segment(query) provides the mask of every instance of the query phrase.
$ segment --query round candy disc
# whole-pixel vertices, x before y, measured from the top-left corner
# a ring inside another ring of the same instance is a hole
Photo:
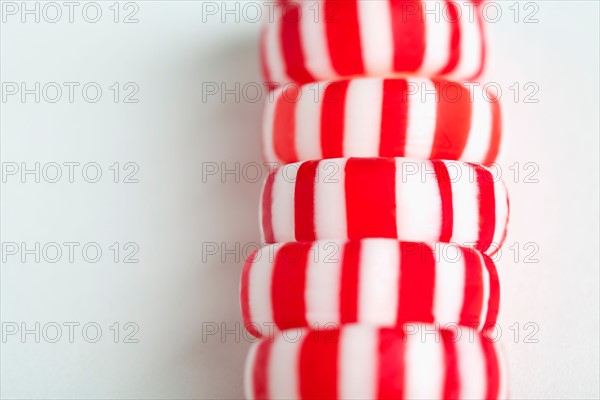
[[[266,180],[262,195],[261,217],[263,238],[266,243],[328,239],[396,238],[403,241],[450,242],[475,248],[487,254],[493,254],[504,240],[508,217],[508,200],[506,190],[499,176],[482,166],[455,161],[423,160],[400,158],[350,158],[309,161],[285,165],[273,171]]]
[[[352,157],[409,157],[431,159],[461,160],[489,164],[495,161],[499,149],[501,136],[501,121],[499,100],[490,92],[485,91],[479,86],[465,86],[459,83],[437,79],[415,78],[406,79],[358,78],[331,82],[321,82],[278,89],[267,103],[263,119],[263,151],[266,161],[285,163],[325,158]]]
[[[261,56],[265,81],[272,82],[272,87],[287,82],[303,83],[357,76],[385,76],[402,75],[425,76],[442,76],[456,80],[474,80],[482,72],[485,55],[482,12],[475,2],[400,0],[363,1],[359,0],[318,0],[312,1],[287,2],[270,9],[269,18],[261,39]]]
[[[242,271],[240,296],[242,313],[246,327],[255,337],[268,335],[273,325],[280,330],[300,327],[329,328],[351,323],[393,327],[408,322],[416,322],[465,325],[480,329],[494,325],[498,314],[500,291],[496,269],[490,258],[475,250],[450,244],[401,242],[391,239],[365,239],[353,241],[327,241],[275,244],[259,249],[248,257]]]
[[[466,328],[438,329],[434,326],[410,324],[404,330],[380,329],[358,325],[347,325],[339,330],[319,331],[299,329],[276,334],[274,338],[266,339],[254,344],[247,359],[245,392],[248,399],[469,399],[506,399],[506,372],[498,346],[480,334],[469,332]]]

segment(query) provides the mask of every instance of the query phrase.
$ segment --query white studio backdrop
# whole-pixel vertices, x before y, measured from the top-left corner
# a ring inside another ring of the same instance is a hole
[[[255,102],[254,82],[261,82],[258,55],[259,24],[247,2],[153,1],[79,3],[70,17],[68,7],[58,1],[61,18],[43,2],[2,2],[1,48],[1,116],[2,200],[1,217],[2,254],[1,283],[1,398],[237,399],[243,397],[242,370],[248,343],[239,326],[238,285],[243,253],[259,240],[258,217],[259,182],[254,182],[260,157],[259,130],[265,94]],[[505,134],[499,163],[511,197],[511,218],[506,246],[498,265],[502,288],[500,324],[510,371],[510,391],[513,398],[599,398],[599,262],[598,258],[599,4],[595,1],[502,2],[499,17],[490,9],[488,68],[484,79],[501,87]],[[25,10],[34,8],[40,7],[39,22]],[[223,14],[223,7],[239,11]]]

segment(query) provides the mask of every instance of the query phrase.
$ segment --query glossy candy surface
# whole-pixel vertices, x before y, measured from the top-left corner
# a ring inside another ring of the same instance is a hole
[[[439,79],[415,78],[400,79],[361,78],[357,79],[312,83],[301,86],[290,86],[275,90],[273,99],[267,102],[263,118],[263,151],[266,161],[286,163],[324,158],[351,157],[408,157],[432,159],[462,160],[487,164],[494,162],[497,156],[501,139],[501,118],[499,101],[491,92],[483,91],[482,88]]]
[[[470,335],[466,328],[438,330],[433,326],[411,324],[404,330],[380,329],[358,325],[347,325],[339,330],[324,331],[294,330],[282,333],[254,344],[250,352],[246,366],[246,395],[248,399],[491,399],[506,398],[506,376],[502,355],[494,343],[476,332]]]
[[[488,257],[472,249],[449,244],[401,242],[391,239],[364,239],[355,241],[292,242],[263,247],[249,256],[243,268],[241,280],[241,306],[245,327],[255,336],[267,335],[273,323],[280,330],[299,327],[331,328],[350,323],[392,327],[411,322],[470,325],[477,330],[495,325],[498,312],[500,292],[496,267]]]
[[[262,195],[260,219],[264,241],[268,243],[330,239],[394,238],[405,241],[450,242],[471,247],[490,255],[497,251],[504,239],[509,213],[507,193],[501,179],[483,166],[456,161],[424,160],[401,158],[349,158],[309,161],[285,165],[273,171],[266,179]]]
[[[261,40],[261,56],[265,82],[275,82],[271,87],[288,82],[304,83],[360,76],[387,76],[400,75],[445,77],[454,80],[472,80],[477,78],[483,69],[485,56],[484,23],[477,2],[463,1],[382,0],[374,1],[345,0],[293,1],[271,9],[270,20],[263,32]]]

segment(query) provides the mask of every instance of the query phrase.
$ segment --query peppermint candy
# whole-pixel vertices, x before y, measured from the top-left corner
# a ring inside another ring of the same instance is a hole
[[[509,212],[507,193],[501,180],[489,170],[479,165],[447,160],[415,160],[403,158],[347,158],[309,161],[285,165],[276,169],[267,177],[262,194],[260,219],[264,241],[270,243],[293,241],[311,241],[325,239],[358,239],[374,237],[399,239],[403,241],[450,242],[472,247],[489,255],[495,253],[504,240]]]
[[[489,164],[496,160],[501,138],[501,118],[499,101],[493,94],[477,86],[468,86],[447,80],[420,78],[394,79],[372,78],[358,78],[350,80],[312,83],[301,86],[286,86],[276,90],[273,97],[266,105],[263,121],[263,153],[266,161],[285,163],[325,158],[352,157],[399,157],[458,160]]]
[[[241,308],[246,328],[257,337],[265,335],[274,326],[280,330],[299,327],[328,328],[354,323],[383,327],[399,326],[407,322],[438,323],[442,325],[457,324],[482,329],[494,326],[498,314],[500,291],[496,267],[488,257],[472,249],[451,244],[402,242],[390,239],[365,239],[354,241],[293,242],[267,246],[256,251],[247,258],[241,277]]]
[[[285,82],[303,83],[359,76],[375,76],[407,74],[414,76],[441,76],[455,80],[472,80],[480,75],[484,66],[485,46],[482,17],[477,2],[402,0],[365,1],[355,0],[319,0],[314,1],[286,2],[275,8],[274,14],[263,32],[261,43],[261,56],[265,81],[270,82],[273,87]]]
[[[452,329],[442,329],[429,325],[409,324],[404,330],[382,329],[359,325],[347,325],[340,329],[319,331],[301,329],[286,331],[254,344],[247,359],[245,396],[249,399],[430,399],[495,399],[506,398],[506,375],[502,354],[496,345],[484,335],[471,332],[466,328],[457,326]]]

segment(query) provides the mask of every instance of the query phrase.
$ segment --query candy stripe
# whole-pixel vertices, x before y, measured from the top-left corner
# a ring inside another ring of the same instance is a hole
[[[379,355],[378,372],[378,388],[377,399],[401,399],[405,398],[405,361],[404,357],[405,345],[398,337],[398,333],[388,330],[379,330],[379,346],[378,351]],[[403,339],[405,337],[400,335]]]
[[[274,121],[273,132],[275,132],[274,141],[275,154],[282,159],[297,159],[298,157],[294,144],[296,117],[296,107],[299,93],[298,89],[292,87],[282,92],[282,96],[278,98],[275,109],[274,116]]]
[[[439,331],[433,329],[429,326],[418,326],[419,333],[407,335],[405,347],[405,398],[410,399],[439,399],[443,393],[445,368],[443,348],[439,338]],[[430,336],[422,336],[427,334],[428,332]]]
[[[460,44],[461,34],[459,20],[462,17],[458,15],[458,10],[456,4],[451,0],[446,0],[445,5],[447,8],[448,23],[450,24],[450,52],[446,66],[439,72],[440,76],[446,74],[452,71],[458,63],[460,56]]]
[[[468,88],[462,84],[439,79],[412,78],[408,79],[357,78],[332,82],[322,82],[296,87],[282,88],[274,92],[274,101],[270,101],[264,114],[263,133],[264,154],[268,161],[287,163],[320,158],[398,156],[421,158],[437,158],[492,163],[498,153],[501,134],[500,105],[491,91],[485,92],[479,87]]]
[[[306,268],[308,252],[310,245],[309,243],[288,243],[277,253],[276,260],[273,271],[273,284],[271,290],[273,309],[273,317],[280,329],[284,329],[301,326],[307,326],[305,301],[304,296],[306,284]],[[297,264],[301,268],[294,268]]]
[[[322,17],[326,26],[327,37],[332,64],[334,68],[339,75],[362,75],[364,72],[361,50],[358,14],[358,7],[356,1],[336,0],[325,0],[325,15]],[[299,82],[309,82],[306,80],[299,80]]]
[[[496,195],[494,209],[496,217],[496,226],[503,226],[503,229],[498,229],[494,232],[492,248],[495,248],[488,254],[491,255],[495,254],[505,241],[507,232],[507,228],[510,212],[509,201],[508,197],[500,198],[501,196]],[[495,193],[507,193],[506,187],[503,181],[496,177],[496,181],[494,184],[494,189]]]
[[[294,183],[297,182],[296,175],[298,171],[299,165],[290,164],[281,167],[274,171],[275,177],[269,198],[271,202],[270,207],[268,203],[263,203],[263,210],[270,210],[270,224],[272,227],[274,241],[290,241],[295,240],[295,213],[294,209],[295,205],[295,187]],[[266,236],[265,241],[269,242]]]
[[[312,76],[306,68],[303,47],[301,41],[301,35],[300,31],[301,25],[300,21],[301,15],[301,8],[297,5],[286,7],[287,12],[285,17],[282,19],[281,34],[281,40],[284,58],[287,69],[287,73],[292,80],[302,82],[309,82],[314,80]]]
[[[440,84],[439,80],[434,82],[439,97],[445,100],[438,103],[435,133],[434,140],[432,147],[432,152],[429,158],[444,159],[452,159],[455,154],[462,154],[469,136],[470,127],[472,118],[470,96],[469,91],[463,85],[456,83],[446,83]]]
[[[313,76],[322,80],[337,75],[331,64],[326,36],[326,24],[315,23],[313,18],[301,18],[300,23],[301,35],[302,43],[305,54],[306,67]],[[303,2],[299,3],[302,11],[302,15],[314,15],[323,18],[325,15],[325,5],[323,1],[315,2]]]
[[[333,82],[327,85],[323,97],[323,102],[321,118],[321,132],[322,154],[324,158],[331,158],[343,153],[343,145],[345,114],[345,105],[348,88],[350,81],[341,81],[339,82]],[[296,160],[286,160],[290,162]]]
[[[267,25],[264,36],[263,37],[265,41],[263,46],[265,55],[263,59],[265,65],[264,69],[269,71],[269,76],[265,78],[272,84],[290,81],[290,79],[287,75],[286,70],[287,68],[283,57],[281,41],[282,19],[280,18],[274,18],[273,22]]]
[[[275,141],[280,139],[276,138],[275,135],[280,135],[280,132],[275,132],[274,125],[275,115],[275,111],[278,100],[277,100],[280,94],[283,89],[280,88],[273,91],[273,101],[267,101],[264,108],[262,123],[261,125],[262,129],[262,155],[264,160],[279,160],[280,158],[275,152]],[[285,137],[287,135],[282,131],[281,135]]]
[[[246,399],[251,400],[256,398],[256,394],[254,388],[254,368],[258,346],[254,346],[256,347],[251,347],[247,355],[246,362],[247,366],[244,371],[244,393]]]
[[[442,325],[459,322],[462,309],[469,300],[465,298],[464,293],[466,275],[465,262],[461,248],[453,244],[440,244],[435,244],[435,258],[436,262],[434,302],[433,306],[435,319]],[[468,322],[476,324],[477,319]]]
[[[261,331],[250,333],[260,335],[273,322],[278,329],[310,327],[317,323],[324,328],[330,328],[335,324],[359,323],[368,325],[393,327],[408,322],[459,324],[481,330],[494,324],[498,314],[499,287],[496,270],[491,260],[475,250],[450,244],[434,244],[402,242],[392,239],[365,239],[356,241],[325,241],[277,244],[265,247],[251,256],[246,264],[248,271],[243,274],[241,287],[248,286],[248,294],[241,294],[242,307],[249,310],[243,322],[259,327]]]
[[[359,80],[353,80],[349,86],[346,101],[343,147],[343,154],[352,154],[358,157],[365,156],[367,157],[378,152],[382,117],[381,115],[383,96],[383,82],[379,79],[363,79]]]
[[[494,186],[493,177],[489,171],[479,167],[476,171],[476,176],[479,193],[478,197],[479,201],[479,229],[478,240],[476,246],[478,248],[489,248],[492,243],[495,231],[496,225]]]
[[[479,191],[475,176],[476,172],[469,169],[469,165],[457,162],[451,162],[445,161],[446,167],[450,175],[453,179],[451,183],[452,189],[453,217],[453,234],[450,242],[462,244],[466,242],[464,238],[469,238],[474,242],[478,241],[480,232],[479,223]]]
[[[483,299],[483,279],[481,261],[478,253],[470,249],[462,248],[462,255],[465,261],[465,269],[464,300],[459,322],[462,325],[470,325],[474,328],[473,321],[478,321],[481,315]]]
[[[380,145],[378,155],[383,157],[398,156],[403,156],[405,152],[408,106],[407,81],[402,79],[385,79],[383,82],[383,91],[381,133]]]
[[[247,285],[248,289],[248,302],[247,306],[249,313],[248,317],[253,320],[243,320],[247,326],[251,324],[262,333],[265,326],[261,325],[266,321],[273,323],[274,319],[271,292],[272,294],[273,270],[274,257],[277,253],[277,250],[272,247],[257,250],[252,260],[252,263],[247,262],[246,265],[249,269],[248,274],[241,277],[247,277],[248,281]],[[248,330],[252,334],[257,334],[256,330]],[[245,299],[241,297],[242,307],[246,307],[243,303]]]
[[[377,76],[383,74],[387,71],[392,70],[393,58],[393,43],[392,22],[390,5],[385,1],[358,1],[358,9],[359,23],[362,47],[362,58],[365,64],[366,75],[371,76]]]
[[[429,158],[434,149],[435,129],[438,117],[437,114],[440,99],[434,84],[431,80],[420,78],[413,78],[408,80],[409,90],[416,95],[409,96],[408,103],[408,120],[406,138],[406,157]]]
[[[265,60],[267,56],[267,51],[266,47],[268,30],[264,26],[260,33],[260,42],[259,46],[260,58],[261,60]],[[267,63],[263,62],[261,65],[261,71],[263,75],[264,79],[267,83],[271,82],[271,77],[269,69]],[[274,89],[273,85],[268,87],[271,89]]]
[[[297,183],[295,186],[294,198],[296,206],[294,210],[295,214],[295,236],[298,238],[305,238],[305,240],[314,240],[316,236],[315,225],[315,213],[314,209],[315,203],[315,181],[317,173],[318,161],[309,161],[301,164],[297,174]]]
[[[275,240],[272,222],[272,207],[273,201],[272,194],[274,181],[276,177],[275,170],[268,175],[264,185],[261,198],[260,217],[262,232],[262,236],[267,243],[273,243]]]
[[[362,323],[387,326],[393,326],[397,320],[397,316],[400,311],[399,306],[399,296],[404,294],[399,283],[404,273],[405,263],[400,264],[400,255],[397,242],[392,240],[365,240],[361,242],[360,267],[360,277],[358,291],[354,294],[358,297],[359,311],[357,320]],[[381,285],[383,276],[389,284]],[[421,284],[416,280],[411,283],[417,285]]]
[[[472,161],[475,160],[488,160],[488,152],[492,151],[493,141],[499,141],[500,132],[494,132],[493,125],[499,116],[493,114],[494,105],[489,102],[483,91],[475,95],[471,104],[472,114],[472,119],[470,124],[470,128],[466,145],[461,155],[461,159]]]
[[[268,341],[261,341],[257,348],[253,362],[257,367],[252,369],[253,372],[252,377],[252,381],[253,399],[260,400],[271,398],[269,391],[269,378],[268,374],[271,345]]]
[[[483,34],[481,30],[482,26],[478,18],[470,16],[473,12],[472,5],[465,2],[454,2],[457,7],[460,17],[458,21],[461,39],[459,45],[460,57],[455,68],[451,72],[446,75],[451,79],[458,80],[467,78],[469,80],[475,79],[482,70],[484,61],[483,52]],[[479,10],[475,8],[475,14],[479,14]]]
[[[489,299],[487,303],[487,314],[482,314],[483,319],[484,317],[483,329],[487,329],[492,327],[495,325],[499,311],[500,297],[500,287],[498,274],[495,266],[491,259],[487,255],[482,255],[490,281],[489,288]]]
[[[345,183],[347,219],[348,223],[348,238],[353,239],[367,237],[385,237],[392,238],[396,236],[396,221],[390,216],[394,216],[396,203],[394,190],[395,172],[395,165],[393,159],[356,159],[352,158],[347,161],[345,169],[346,178]],[[377,199],[377,207],[371,207],[373,199]]]
[[[297,159],[291,159],[281,158],[282,160],[295,161],[299,159],[318,159],[322,158],[320,130],[321,122],[321,114],[322,110],[321,103],[325,87],[329,82],[325,82],[321,85],[315,86],[316,92],[309,96],[305,93],[300,97],[296,106],[295,123],[293,132],[295,137],[289,139],[292,146],[296,148]],[[284,137],[287,137],[286,132],[277,132],[279,135],[279,140]]]
[[[439,242],[449,242],[452,236],[453,224],[453,216],[452,195],[451,180],[447,169],[444,163],[438,160],[432,161],[434,167],[437,181],[440,194],[442,215],[442,219]]]
[[[256,256],[257,252],[253,252],[246,260],[242,269],[240,284],[240,301],[242,317],[246,328],[252,335],[257,337],[261,335],[260,334],[255,327],[251,325],[252,319],[250,308],[250,299],[249,288],[250,272],[251,266],[255,261]]]
[[[460,398],[460,378],[458,366],[457,353],[455,342],[457,339],[452,331],[443,331],[441,335],[441,339],[444,350],[445,373],[444,380],[443,394],[442,398],[444,399],[451,400]]]
[[[443,217],[442,212],[442,202],[432,163],[428,161],[396,158],[396,206],[397,236],[402,240],[434,242],[441,236],[441,229]]]
[[[316,228],[317,236],[330,238],[343,239],[347,238],[347,214],[345,206],[346,202],[345,198],[346,194],[344,189],[345,185],[345,166],[346,160],[342,159],[334,159],[320,161],[317,173],[317,182],[315,185],[315,204],[325,204],[329,202],[333,202],[339,206],[332,209],[324,207],[316,207],[315,212]],[[303,237],[302,240],[308,240]]]
[[[500,379],[500,371],[498,363],[499,361],[493,343],[489,340],[483,337],[480,342],[482,347],[486,364],[487,380],[485,400],[490,400],[498,398]]]
[[[425,51],[423,63],[417,74],[421,76],[433,76],[440,75],[440,71],[448,64],[450,53],[456,45],[451,42],[452,32],[450,24],[445,15],[441,14],[445,5],[443,1],[433,0],[424,0],[422,4],[424,14],[423,18],[425,22]],[[446,73],[451,71],[450,68]]]
[[[361,400],[375,398],[377,386],[378,332],[373,330],[362,329],[357,326],[349,326],[344,328],[340,335],[340,351],[339,366],[340,370],[339,379],[339,392],[340,398]],[[358,343],[362,344],[359,346],[355,345]]]
[[[423,62],[425,51],[425,30],[422,6],[422,1],[418,0],[389,0],[391,11],[392,9],[392,33],[394,40],[394,46],[395,50],[394,59],[394,71],[417,71],[421,66]]]
[[[306,399],[333,399],[338,398],[338,391],[337,384],[339,331],[337,330],[323,331],[310,331],[306,337],[300,354],[299,371],[301,377],[300,382],[300,390],[301,398]]]
[[[481,336],[477,335],[473,340],[458,340],[455,345],[458,355],[458,371],[461,378],[460,385],[460,398],[467,399],[483,399],[485,395],[486,385],[487,385],[486,356],[481,346]],[[463,330],[463,339],[465,333]]]
[[[338,326],[340,322],[340,294],[342,282],[342,269],[339,260],[342,254],[339,244],[333,243],[329,246],[327,254],[322,256],[326,256],[335,262],[321,263],[318,258],[320,256],[319,252],[323,250],[318,243],[311,243],[308,256],[307,254],[306,279],[304,293],[306,308],[306,319],[309,325],[324,328],[329,328],[333,326]]]
[[[498,98],[492,97],[493,101],[491,101],[492,112],[491,121],[492,119],[492,124],[490,142],[489,148],[485,157],[483,161],[484,164],[490,164],[494,162],[498,155],[500,146],[502,126],[502,121],[500,107]]]
[[[359,281],[361,241],[352,241],[345,244],[344,248],[342,268],[342,277],[340,293],[340,322],[344,324],[358,321],[358,298],[357,294],[360,290]]]
[[[434,322],[433,310],[433,306],[435,282],[435,259],[432,251],[427,245],[419,245],[415,252],[414,244],[400,242],[400,247],[401,263],[402,267],[399,281],[400,295],[398,301],[398,324],[407,321],[420,321],[430,323]]]
[[[303,329],[293,329],[281,334],[272,342],[271,347],[268,367],[269,387],[270,399],[297,399],[301,398],[300,391],[300,385],[301,377],[298,372],[299,366],[299,357],[308,331]],[[264,341],[269,341],[272,339],[268,339]]]
[[[476,7],[475,14],[477,21],[477,28],[480,34],[480,53],[479,66],[475,73],[470,77],[465,80],[469,81],[473,81],[483,74],[484,69],[485,69],[487,53],[486,37],[486,33],[484,27],[484,21],[482,13],[482,8],[480,7],[484,0],[475,0]]]
[[[480,319],[478,329],[483,329],[485,324],[485,316],[488,312],[488,302],[483,299],[490,299],[490,292],[491,278],[486,268],[482,268],[482,281],[483,293],[481,301],[481,306]],[[480,253],[475,253],[478,257],[480,262],[485,265],[485,263]]]

